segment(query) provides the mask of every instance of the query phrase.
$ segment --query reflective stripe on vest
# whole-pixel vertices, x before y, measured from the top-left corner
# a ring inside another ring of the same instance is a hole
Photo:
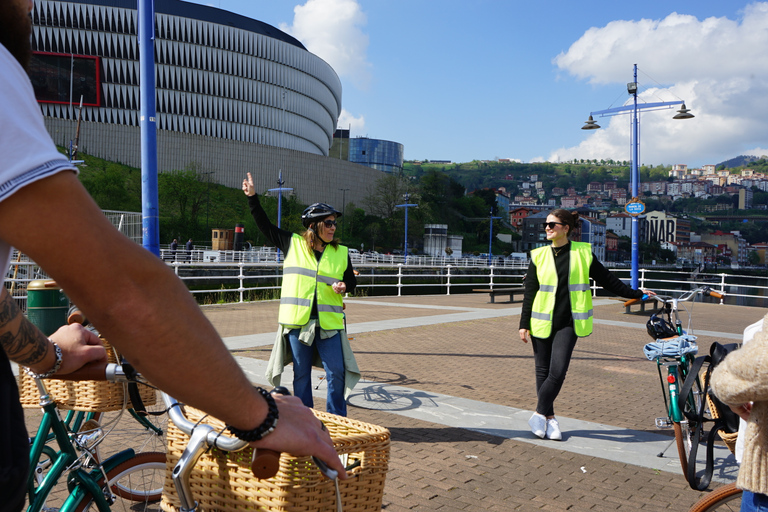
[[[571,242],[569,280],[568,288],[570,297],[572,317],[574,321],[574,329],[577,336],[588,336],[592,331],[592,298],[589,283],[589,270],[592,260],[591,244],[579,242]],[[548,338],[552,333],[552,315],[554,311],[556,292],[558,281],[556,268],[551,246],[545,246],[531,251],[531,258],[536,266],[539,283],[539,288],[534,299],[531,316],[531,335],[540,338]]]
[[[305,325],[309,320],[313,301],[316,296],[318,317],[321,328],[328,330],[343,329],[343,296],[333,291],[331,284],[341,281],[348,262],[347,248],[341,245],[336,248],[327,244],[319,261],[304,239],[299,234],[294,234],[285,257],[278,321],[281,325],[296,327]]]

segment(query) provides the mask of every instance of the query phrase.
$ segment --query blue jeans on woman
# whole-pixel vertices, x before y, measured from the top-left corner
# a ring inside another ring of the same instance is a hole
[[[343,352],[341,342],[341,330],[328,339],[321,339],[318,331],[311,346],[306,345],[299,340],[300,329],[293,329],[288,334],[288,338],[292,352],[294,377],[293,384],[294,395],[300,398],[305,406],[313,408],[313,403],[311,373],[315,350],[319,354],[326,372],[327,394],[327,412],[342,416],[347,416],[346,402],[344,397],[345,385],[345,372]]]
[[[768,495],[762,494],[757,494],[750,491],[744,490],[742,494],[742,500],[740,512],[768,512]]]

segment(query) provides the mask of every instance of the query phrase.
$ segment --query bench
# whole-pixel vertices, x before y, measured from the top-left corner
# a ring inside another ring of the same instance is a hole
[[[471,290],[474,292],[489,293],[490,295],[490,302],[495,304],[495,297],[498,295],[509,295],[509,302],[514,302],[514,296],[517,294],[524,294],[524,286],[519,287],[510,288],[476,289]]]

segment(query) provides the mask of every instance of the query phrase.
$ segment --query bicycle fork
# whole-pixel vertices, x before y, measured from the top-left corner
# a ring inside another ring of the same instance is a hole
[[[669,362],[658,362],[658,364],[667,367],[667,393],[665,397],[669,400],[667,407],[668,416],[656,418],[655,422],[657,428],[668,428],[672,427],[674,423],[678,423],[685,420],[678,404],[679,386],[679,379],[678,366],[676,361]]]

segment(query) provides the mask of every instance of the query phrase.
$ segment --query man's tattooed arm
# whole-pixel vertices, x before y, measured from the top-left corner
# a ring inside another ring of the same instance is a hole
[[[33,368],[40,366],[39,370],[46,371],[53,366],[55,356],[51,360],[48,368],[42,368],[42,362],[47,359],[48,353],[52,351],[52,345],[42,332],[33,325],[21,312],[13,299],[3,286],[0,297],[0,345],[7,355],[9,359],[21,365]]]

